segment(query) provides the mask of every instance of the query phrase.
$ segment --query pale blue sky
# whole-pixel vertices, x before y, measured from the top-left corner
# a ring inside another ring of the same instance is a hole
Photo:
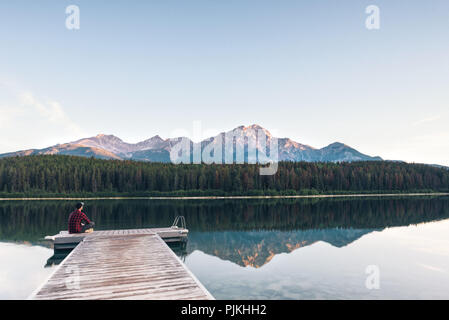
[[[101,133],[114,134],[129,142],[144,140],[156,134],[170,138],[176,130],[183,129],[191,133],[193,121],[201,121],[203,129],[216,133],[244,124],[258,123],[277,135],[319,148],[339,140],[365,153],[385,158],[449,165],[449,89],[449,2],[445,0],[415,1],[392,0],[302,1],[231,0],[89,1],[19,1],[0,2],[0,152],[47,146]],[[71,4],[80,6],[81,30],[71,31],[65,28],[65,7]],[[381,30],[365,29],[365,8],[372,4],[380,6]]]

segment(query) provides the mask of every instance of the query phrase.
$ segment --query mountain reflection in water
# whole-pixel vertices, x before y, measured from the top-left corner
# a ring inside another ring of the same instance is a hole
[[[171,246],[175,252],[217,299],[295,299],[394,298],[449,298],[447,291],[449,284],[449,232],[449,197],[396,197],[392,198],[361,198],[274,200],[116,200],[86,201],[86,212],[96,223],[99,229],[126,229],[170,226],[177,215],[184,216],[190,231],[187,246]],[[43,237],[66,229],[68,215],[73,209],[74,201],[0,201],[0,255],[5,261],[0,267],[0,294],[0,298],[26,298],[65,256],[52,253],[48,243],[42,241]],[[380,290],[366,290],[366,265],[379,265],[382,271],[382,285]],[[48,260],[49,268],[42,268]]]
[[[337,229],[308,230],[302,231],[253,231],[241,232],[237,231],[221,232],[194,232],[189,235],[189,241],[187,247],[187,255],[198,249],[207,254],[216,256],[224,260],[231,261],[242,266],[247,266],[258,268],[266,264],[276,255],[282,253],[288,253],[300,248],[308,246],[320,241],[326,242],[336,247],[343,247],[368,233],[374,231],[374,229]]]
[[[343,247],[371,232],[393,226],[405,226],[449,218],[449,197],[433,198],[429,197],[407,198],[396,198],[337,199],[253,200],[102,200],[86,202],[85,212],[95,221],[99,229],[120,229],[170,226],[175,217],[179,215],[185,216],[190,232],[187,248],[175,250],[180,256],[187,255],[196,250],[230,261],[242,266],[260,267],[266,264],[277,254],[290,252],[320,241],[326,242],[336,247]],[[0,203],[0,241],[47,245],[41,241],[45,235],[54,234],[66,229],[67,217],[73,206],[73,201],[9,201]]]

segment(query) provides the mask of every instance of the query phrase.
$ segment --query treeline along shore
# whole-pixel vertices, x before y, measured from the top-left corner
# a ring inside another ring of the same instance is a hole
[[[259,174],[260,164],[233,164],[229,165],[213,164],[175,164],[114,160],[107,160],[70,156],[48,155],[4,158],[0,159],[0,197],[41,197],[134,196],[138,197],[157,196],[257,196],[339,194],[432,193],[449,192],[449,170],[422,164],[410,164],[398,162],[378,161],[339,163],[280,162],[276,174],[271,176],[263,176]]]

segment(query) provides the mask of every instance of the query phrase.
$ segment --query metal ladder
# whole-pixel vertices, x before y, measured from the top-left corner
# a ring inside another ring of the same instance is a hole
[[[174,221],[171,227],[172,228],[178,229],[179,228],[186,229],[186,222],[184,216],[177,216]],[[180,228],[178,225],[180,221],[181,225]]]

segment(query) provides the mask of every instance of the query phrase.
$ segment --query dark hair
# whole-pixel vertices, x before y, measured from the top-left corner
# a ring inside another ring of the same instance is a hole
[[[84,205],[84,203],[82,202],[80,202],[76,204],[76,209],[79,209],[83,207]]]

